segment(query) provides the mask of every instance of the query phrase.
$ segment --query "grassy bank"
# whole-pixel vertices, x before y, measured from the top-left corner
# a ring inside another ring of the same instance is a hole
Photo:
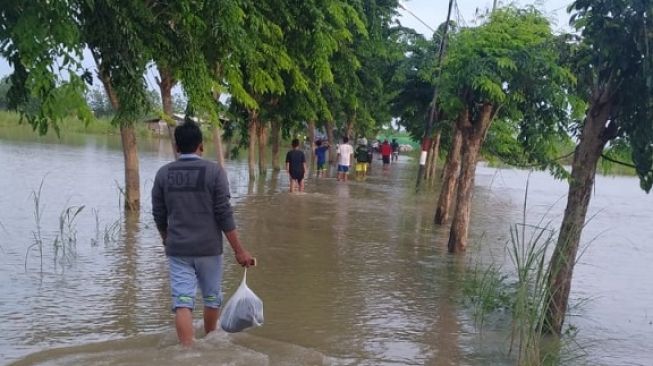
[[[70,134],[112,135],[120,135],[119,127],[113,124],[111,118],[96,118],[92,120],[87,124],[74,117],[70,117],[65,119],[58,124],[61,135]],[[31,131],[35,134],[37,134],[26,121],[20,121],[19,115],[13,112],[5,111],[0,111],[0,128],[10,128],[18,130]],[[140,136],[152,135],[143,122],[136,125],[136,133]],[[49,128],[47,136],[57,136],[53,128]]]

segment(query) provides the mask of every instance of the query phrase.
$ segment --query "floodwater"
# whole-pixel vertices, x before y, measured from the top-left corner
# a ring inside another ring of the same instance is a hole
[[[150,215],[149,192],[156,169],[172,158],[167,140],[141,139],[140,153],[143,208],[140,217],[121,216],[118,185],[122,183],[122,155],[117,137],[67,137],[61,142],[0,132],[0,224],[0,364],[43,365],[512,365],[516,359],[508,354],[509,334],[501,327],[480,332],[474,325],[470,310],[462,305],[460,277],[473,263],[507,262],[505,247],[510,225],[521,221],[528,172],[479,166],[473,212],[471,245],[465,255],[453,256],[446,254],[447,230],[431,226],[436,192],[414,194],[414,162],[404,157],[386,173],[377,160],[367,181],[342,183],[332,178],[307,181],[305,194],[289,194],[286,174],[274,174],[249,185],[245,163],[227,161],[235,212],[243,243],[258,258],[259,266],[248,271],[248,284],[265,302],[265,326],[242,334],[230,335],[220,331],[200,339],[191,351],[182,351],[176,344],[169,299],[165,256]],[[590,213],[593,217],[583,234],[585,252],[576,269],[572,292],[574,311],[568,321],[578,329],[577,341],[584,353],[573,363],[597,365],[651,365],[653,359],[653,289],[651,284],[653,256],[653,198],[639,190],[637,179],[627,177],[598,177]],[[564,207],[565,183],[550,178],[545,172],[531,174],[526,221],[537,224],[544,216],[556,228]],[[59,215],[68,206],[85,206],[65,232],[76,239],[55,257],[53,246],[59,227]],[[235,265],[230,249],[226,249],[225,296],[232,294],[242,277],[242,269]],[[43,181],[40,197],[43,260],[37,249],[27,250],[38,236],[33,195]]]

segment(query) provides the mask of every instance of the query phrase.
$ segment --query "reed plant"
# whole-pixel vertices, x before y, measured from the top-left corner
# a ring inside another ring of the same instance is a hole
[[[552,222],[546,220],[548,212],[535,224],[528,224],[527,219],[528,183],[527,183],[521,222],[514,224],[510,227],[510,237],[506,245],[511,268],[505,268],[498,264],[483,265],[477,264],[466,275],[464,281],[464,295],[473,308],[475,323],[481,332],[488,316],[499,311],[506,311],[510,316],[510,337],[508,353],[515,356],[517,365],[552,365],[569,364],[572,360],[578,362],[585,354],[584,348],[575,341],[576,330],[570,325],[561,339],[546,334],[546,313],[548,297],[548,280],[551,270],[549,265],[550,251],[554,246],[557,232],[551,228]]]
[[[29,254],[34,249],[38,250],[40,263],[40,273],[43,273],[43,246],[42,225],[41,225],[43,213],[43,206],[41,202],[42,191],[45,180],[45,176],[41,181],[38,190],[32,192],[32,196],[34,207],[33,213],[35,221],[35,230],[32,231],[33,240],[31,245],[29,245],[26,251],[24,264],[25,270],[27,270]]]
[[[79,214],[84,210],[85,206],[81,205],[82,206],[68,206],[62,210],[59,216],[59,231],[53,242],[54,252],[54,264],[56,269],[57,264],[68,265],[68,266],[72,264],[77,256],[77,237],[76,220]]]

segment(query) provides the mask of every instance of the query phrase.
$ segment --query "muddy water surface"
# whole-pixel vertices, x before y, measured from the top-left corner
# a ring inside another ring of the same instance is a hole
[[[0,339],[0,364],[37,365],[387,365],[466,365],[515,364],[507,354],[508,334],[498,327],[478,335],[468,310],[461,305],[460,278],[472,262],[504,262],[509,225],[521,220],[527,172],[479,167],[472,223],[472,245],[463,257],[446,255],[446,230],[431,227],[435,193],[415,195],[412,164],[406,157],[385,173],[377,160],[366,182],[338,183],[334,179],[308,180],[305,194],[287,194],[287,176],[269,173],[265,179],[249,185],[245,164],[231,161],[227,163],[236,214],[243,242],[259,258],[259,266],[248,272],[248,284],[264,300],[266,325],[246,334],[228,335],[220,332],[201,339],[192,351],[180,352],[171,323],[165,256],[150,216],[149,191],[155,171],[171,158],[167,141],[147,140],[141,144],[141,179],[143,186],[143,213],[138,217],[120,215],[117,183],[122,182],[122,158],[117,138],[75,137],[64,144],[46,140],[8,138],[0,132],[0,187]],[[576,271],[572,296],[584,305],[576,308],[570,322],[578,328],[578,341],[586,351],[578,363],[610,365],[649,365],[653,360],[653,287],[650,282],[653,259],[653,199],[639,190],[636,179],[599,177],[591,211],[595,215],[584,234],[587,249]],[[565,184],[538,172],[531,176],[526,220],[536,223],[545,215],[555,228],[564,208]],[[85,206],[72,226],[77,244],[68,248],[66,259],[54,260],[54,245],[61,211],[68,206]],[[41,183],[43,262],[37,249],[25,254],[38,231],[34,215],[33,193]],[[227,248],[225,295],[232,294],[242,275]]]

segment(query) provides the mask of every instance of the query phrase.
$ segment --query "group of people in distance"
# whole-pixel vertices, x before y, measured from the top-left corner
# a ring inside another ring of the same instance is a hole
[[[391,143],[386,139],[375,148],[369,146],[366,139],[362,138],[359,140],[355,150],[349,143],[349,137],[343,137],[342,142],[337,148],[338,160],[337,181],[346,181],[348,178],[349,170],[353,159],[356,159],[355,171],[358,178],[365,178],[373,160],[373,154],[375,150],[380,154],[383,162],[383,169],[388,171],[391,161],[398,161],[399,145],[394,138]],[[304,153],[299,147],[300,144],[299,139],[292,139],[292,149],[286,154],[286,169],[289,175],[290,181],[290,192],[299,191],[304,192],[304,177],[307,171],[306,159]],[[316,175],[316,179],[324,175],[326,171],[326,153],[329,149],[329,143],[324,143],[321,139],[315,142],[316,147],[314,151],[317,160]]]

